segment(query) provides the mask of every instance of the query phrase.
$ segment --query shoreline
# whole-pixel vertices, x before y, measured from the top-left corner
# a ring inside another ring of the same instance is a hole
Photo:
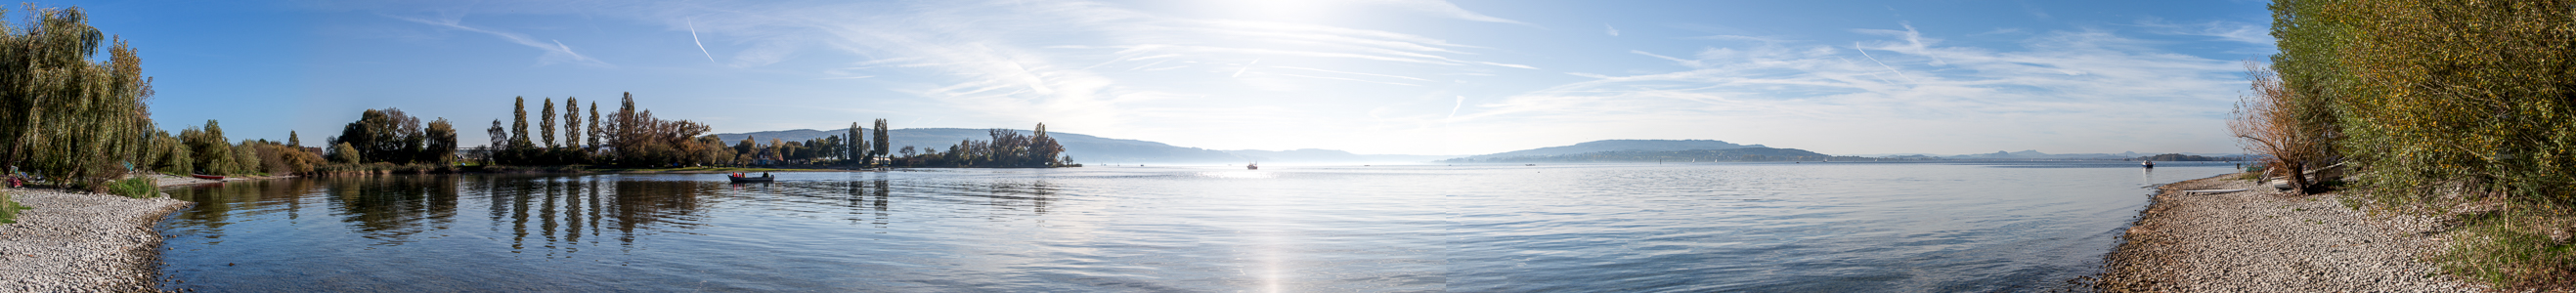
[[[116,195],[47,188],[7,188],[7,192],[18,202],[31,208],[18,215],[18,223],[0,225],[0,291],[21,292],[102,292],[159,291],[156,281],[160,249],[163,239],[154,227],[168,215],[193,203],[162,197],[138,199]],[[196,183],[175,183],[162,186],[192,184]]]
[[[2303,291],[2392,292],[2443,292],[2486,291],[2483,287],[2450,276],[2422,258],[2442,249],[2442,221],[2429,217],[2383,213],[2379,216],[2345,206],[2339,193],[2300,195],[2280,193],[2239,178],[2244,172],[2164,184],[2121,237],[2120,245],[2104,257],[2104,272],[2090,283],[2100,292]],[[2250,189],[2227,193],[2187,193],[2183,190]]]

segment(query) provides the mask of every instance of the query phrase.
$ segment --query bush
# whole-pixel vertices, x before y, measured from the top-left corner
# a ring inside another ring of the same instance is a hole
[[[159,192],[158,189],[157,180],[149,176],[136,176],[134,177],[116,181],[109,186],[112,193],[132,198],[148,198],[158,196]]]

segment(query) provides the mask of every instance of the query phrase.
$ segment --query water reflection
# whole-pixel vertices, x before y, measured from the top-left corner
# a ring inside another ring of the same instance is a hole
[[[2084,274],[2145,199],[2133,182],[2167,182],[2225,172],[2224,165],[2145,171],[2101,163],[1838,164],[1754,164],[1551,166],[1541,172],[1521,166],[1262,170],[1258,172],[1181,168],[1088,168],[1068,170],[972,170],[870,173],[782,173],[775,183],[729,184],[720,174],[520,175],[411,175],[278,180],[173,188],[173,197],[200,203],[164,222],[166,290],[303,292],[312,291],[1060,291],[1837,291],[1860,287],[1891,291],[2018,291]]]

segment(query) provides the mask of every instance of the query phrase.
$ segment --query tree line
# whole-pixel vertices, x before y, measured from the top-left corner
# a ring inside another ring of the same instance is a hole
[[[487,132],[493,140],[474,157],[491,165],[548,166],[581,165],[638,168],[661,168],[703,166],[904,167],[1051,167],[1069,164],[1071,158],[1062,156],[1063,147],[1046,133],[1044,123],[1038,124],[1034,137],[996,128],[991,140],[965,140],[943,152],[906,147],[900,152],[889,148],[888,121],[876,118],[873,127],[862,127],[854,121],[843,134],[799,141],[772,138],[765,143],[752,136],[728,144],[709,132],[710,127],[697,121],[657,119],[650,111],[636,107],[632,93],[625,93],[614,112],[601,112],[596,103],[589,105],[589,114],[585,117],[577,98],[568,98],[560,108],[549,98],[541,99],[536,130],[529,129],[525,98],[516,99],[508,128],[497,118]],[[350,129],[404,129],[400,127],[359,127],[354,122]],[[555,119],[558,108],[562,110],[562,124]],[[400,122],[400,117],[380,120]]]

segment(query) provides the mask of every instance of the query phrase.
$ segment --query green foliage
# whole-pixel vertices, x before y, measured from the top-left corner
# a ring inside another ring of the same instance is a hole
[[[335,144],[331,152],[331,162],[337,164],[359,164],[365,161],[361,152],[356,148],[348,143],[344,142],[343,143]]]
[[[219,175],[230,174],[243,167],[234,165],[239,161],[234,159],[231,145],[223,135],[219,123],[210,119],[202,129],[194,127],[183,130],[179,138],[191,156],[193,168],[190,172],[195,173]]]
[[[132,198],[147,198],[159,196],[159,190],[156,179],[151,176],[134,176],[129,178],[115,181],[109,186],[112,193]]]
[[[543,102],[539,118],[541,122],[539,128],[541,136],[539,141],[542,146],[549,149],[558,147],[556,136],[557,128],[556,126],[555,105],[551,98],[545,98]]]
[[[908,146],[902,150],[903,154],[896,164],[908,166],[1023,168],[1032,167],[1049,167],[1064,166],[1067,162],[1057,160],[1062,154],[1063,148],[1058,142],[1047,135],[1044,124],[1040,123],[1034,132],[1034,136],[1020,135],[1018,131],[1003,129],[992,129],[988,131],[992,139],[987,141],[965,140],[951,146],[946,153],[933,152],[917,155],[913,154],[914,149]]]
[[[29,6],[30,17],[26,23],[0,21],[0,68],[0,96],[0,166],[14,166],[59,182],[93,187],[125,171],[124,162],[145,162],[154,151],[150,148],[154,126],[144,100],[152,95],[151,80],[142,75],[138,53],[123,39],[110,36],[86,23],[86,13],[79,8],[39,9]],[[96,59],[102,45],[107,45],[105,60]]]
[[[233,153],[229,157],[234,161],[227,164],[235,168],[224,174],[252,174],[265,172],[257,148],[251,145],[251,142],[246,141],[241,144],[233,146],[229,150]]]
[[[157,133],[154,146],[160,150],[156,153],[153,166],[158,172],[173,174],[187,174],[195,171],[195,158],[191,153],[189,147],[178,138],[169,136],[165,133]]]
[[[2436,260],[2452,272],[2507,288],[2576,288],[2576,257],[2570,257],[2565,220],[2575,216],[2557,212],[2576,205],[2576,126],[2576,65],[2576,1],[2376,0],[2277,0],[2272,6],[2281,51],[2273,63],[2286,87],[2299,95],[2315,95],[2325,106],[2305,105],[2291,108],[2332,119],[2301,118],[2302,123],[2331,123],[2332,151],[2359,168],[2351,182],[2365,191],[2356,197],[2377,206],[2449,207],[2468,202],[2504,202],[2504,210],[2469,217],[2469,225],[2453,232],[2452,250]]]

